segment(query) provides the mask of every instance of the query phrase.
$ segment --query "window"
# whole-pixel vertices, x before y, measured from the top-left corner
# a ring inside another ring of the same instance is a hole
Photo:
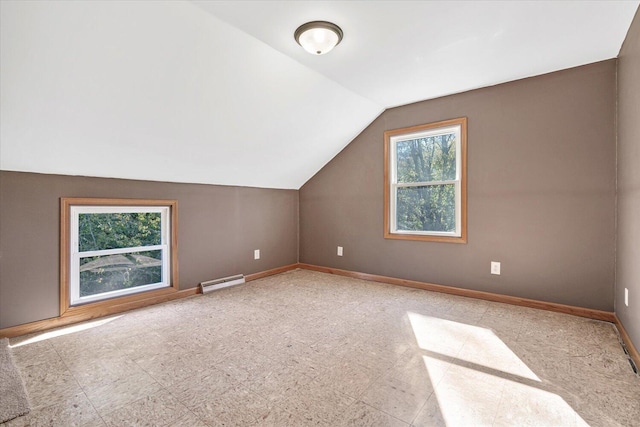
[[[389,131],[384,133],[385,181],[385,195],[384,238],[466,243],[466,117],[434,123]]]
[[[63,247],[61,301],[61,315],[68,308],[156,290],[173,291],[177,290],[176,269],[176,241],[175,222],[177,201],[141,200],[83,199],[64,198],[62,202],[62,237]]]

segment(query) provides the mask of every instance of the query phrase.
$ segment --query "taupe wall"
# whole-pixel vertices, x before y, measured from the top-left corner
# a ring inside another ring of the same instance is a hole
[[[59,312],[59,197],[96,197],[119,198],[177,199],[179,204],[179,280],[181,289],[195,287],[200,281],[241,273],[247,274],[295,263],[298,257],[298,192],[294,190],[279,190],[188,184],[181,184],[37,174],[0,171],[0,328],[58,316]],[[261,260],[253,260],[253,249],[261,249]]]
[[[492,292],[609,311],[613,311],[615,237],[615,141],[616,61],[611,60],[586,66],[387,110],[300,190],[300,262]],[[390,240],[383,239],[383,134],[385,130],[460,117],[468,116],[468,245]],[[490,261],[502,262],[502,276],[490,276]],[[344,246],[344,257],[336,257],[337,245]]]
[[[640,12],[637,12],[620,53],[618,65],[618,213],[616,287],[615,295],[615,311],[631,337],[636,347],[640,349]],[[624,288],[629,289],[629,307],[624,304]]]

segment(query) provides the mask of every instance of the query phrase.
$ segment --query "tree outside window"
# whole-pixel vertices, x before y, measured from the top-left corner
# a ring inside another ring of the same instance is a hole
[[[62,316],[86,313],[92,310],[111,310],[125,300],[131,302],[173,293],[178,290],[177,262],[177,200],[70,198],[61,198],[61,255],[60,312]]]
[[[438,241],[466,243],[466,118],[461,118],[385,132],[385,238]]]

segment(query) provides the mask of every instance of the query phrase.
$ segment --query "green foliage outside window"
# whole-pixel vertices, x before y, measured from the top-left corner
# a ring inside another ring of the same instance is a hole
[[[79,252],[162,245],[161,215],[159,212],[143,212],[141,213],[87,213],[79,214]],[[162,250],[150,250],[149,251],[135,252],[111,255],[103,255],[80,258],[80,297],[155,283],[162,281]]]
[[[437,231],[450,232],[456,230],[455,205],[455,185],[441,182],[454,180],[456,176],[456,141],[454,133],[400,141],[396,144],[397,178],[397,184],[415,183],[434,184],[415,186],[399,186],[397,191],[396,210],[396,226],[398,230],[413,231]]]
[[[161,214],[157,212],[143,212],[141,213],[84,213],[79,215],[79,251],[83,252],[121,248],[161,245]]]

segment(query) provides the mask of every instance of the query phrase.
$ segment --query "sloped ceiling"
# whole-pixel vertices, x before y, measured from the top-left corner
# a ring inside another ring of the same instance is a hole
[[[6,0],[0,1],[0,169],[7,170],[182,182],[298,189],[386,108],[616,57],[638,5],[639,1],[545,2],[326,2],[222,1],[32,2]],[[317,57],[304,52],[293,39],[294,28],[309,20],[331,20],[345,31],[344,41],[331,53]]]

